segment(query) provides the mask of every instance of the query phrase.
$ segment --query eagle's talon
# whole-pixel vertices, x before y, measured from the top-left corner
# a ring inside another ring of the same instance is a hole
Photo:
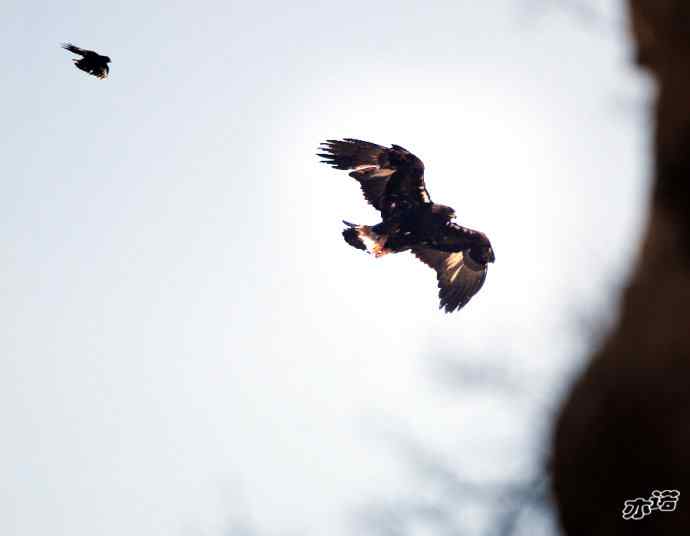
[[[385,245],[387,237],[377,239],[371,249],[374,255],[376,259],[387,254],[391,252],[391,250],[387,249]]]

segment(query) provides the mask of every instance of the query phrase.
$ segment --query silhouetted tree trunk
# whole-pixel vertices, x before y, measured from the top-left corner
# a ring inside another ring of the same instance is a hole
[[[648,222],[636,270],[624,294],[619,324],[570,392],[557,421],[553,449],[553,484],[561,522],[567,535],[577,536],[629,534],[662,535],[690,534],[690,0],[629,0],[629,12],[637,62],[657,80],[658,92],[655,104],[654,187]],[[653,490],[679,489],[680,498],[675,512],[653,512],[640,521],[622,519],[624,500],[650,497]]]

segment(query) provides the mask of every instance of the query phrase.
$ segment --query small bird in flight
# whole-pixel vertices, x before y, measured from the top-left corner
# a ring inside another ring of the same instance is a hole
[[[101,79],[106,79],[109,73],[109,68],[107,64],[112,60],[107,56],[103,56],[93,51],[82,49],[70,43],[64,43],[61,47],[75,54],[81,55],[83,58],[73,60],[77,68]]]
[[[489,264],[496,260],[491,244],[485,234],[456,224],[452,220],[456,212],[450,207],[432,202],[424,182],[424,166],[421,160],[401,146],[393,145],[389,148],[361,140],[346,138],[342,140],[328,140],[321,144],[319,156],[323,162],[341,170],[353,170],[348,174],[359,182],[365,199],[382,214],[382,222],[374,226],[360,225],[344,222],[347,227],[343,232],[344,240],[353,247],[373,253],[375,257],[409,250],[420,260],[436,271],[439,289],[440,307],[449,312],[461,309],[481,288],[485,280]]]

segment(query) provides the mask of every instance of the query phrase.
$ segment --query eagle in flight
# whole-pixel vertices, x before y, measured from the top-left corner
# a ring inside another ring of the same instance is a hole
[[[353,170],[348,174],[358,181],[366,200],[381,213],[382,222],[372,226],[343,222],[347,227],[343,232],[344,240],[353,247],[367,251],[376,257],[409,250],[420,260],[436,271],[439,289],[440,307],[449,313],[460,309],[481,289],[486,277],[488,264],[495,261],[494,250],[485,234],[453,223],[455,211],[450,207],[432,202],[424,182],[424,166],[421,160],[403,147],[394,144],[389,148],[361,140],[346,138],[342,140],[328,140],[319,147],[322,162],[341,170]]]
[[[70,43],[64,43],[61,47],[75,54],[81,55],[83,57],[78,59],[73,59],[74,63],[77,68],[101,79],[107,78],[109,71],[108,63],[112,60],[107,56],[103,56],[93,51],[82,49]]]

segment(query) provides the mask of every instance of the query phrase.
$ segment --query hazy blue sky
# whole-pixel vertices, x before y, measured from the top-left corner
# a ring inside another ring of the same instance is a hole
[[[538,400],[582,355],[574,319],[599,314],[633,253],[646,191],[645,81],[631,68],[623,29],[590,26],[573,12],[543,9],[549,2],[511,0],[404,2],[73,1],[66,3],[9,0],[0,9],[3,79],[0,112],[4,127],[0,195],[2,270],[0,353],[0,534],[27,536],[219,534],[229,518],[248,519],[271,534],[345,535],[350,511],[371,498],[403,493],[409,477],[381,430],[404,431],[452,459],[459,454],[481,477],[496,478],[519,471],[529,460],[530,422],[516,420],[511,400],[472,405],[442,390],[428,377],[426,360],[433,353],[500,364],[527,381]],[[406,147],[425,160],[431,198],[457,208],[458,222],[487,232],[497,254],[483,289],[464,310],[450,316],[438,312],[434,273],[407,254],[375,260],[347,246],[340,237],[341,219],[365,223],[378,221],[351,179],[320,164],[314,154],[320,140],[349,136]],[[64,40],[111,56],[111,78],[102,82],[73,68]],[[600,3],[608,17],[621,18],[621,1]]]

